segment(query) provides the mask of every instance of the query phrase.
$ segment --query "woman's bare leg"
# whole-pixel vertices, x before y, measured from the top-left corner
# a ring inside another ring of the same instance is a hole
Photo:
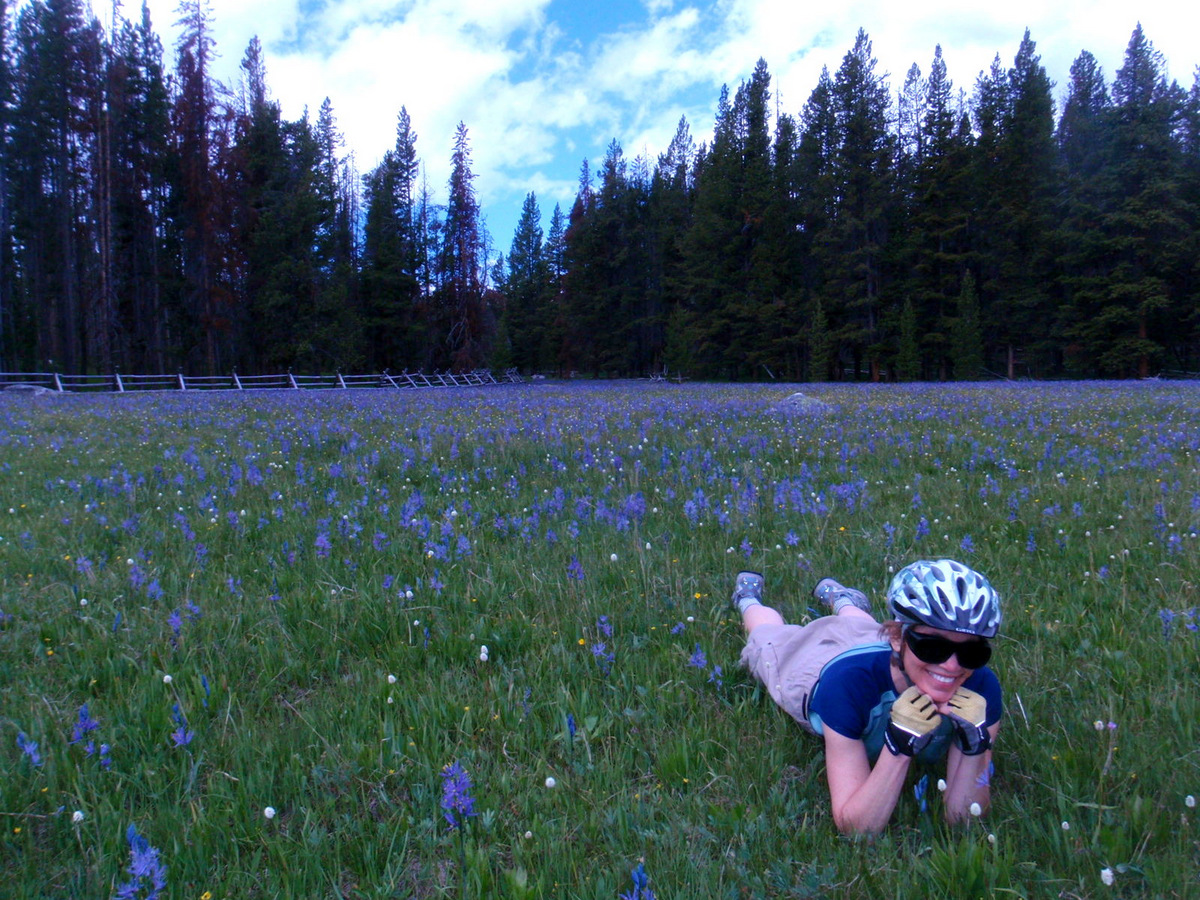
[[[782,615],[774,609],[759,603],[749,606],[742,614],[743,625],[747,635],[760,625],[785,625]]]

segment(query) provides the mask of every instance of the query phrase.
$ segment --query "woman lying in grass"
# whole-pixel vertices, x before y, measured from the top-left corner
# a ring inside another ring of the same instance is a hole
[[[804,626],[786,624],[778,611],[763,604],[763,577],[755,572],[739,572],[733,596],[748,636],[741,660],[767,688],[773,699],[805,728],[825,739],[827,776],[835,823],[842,833],[876,833],[883,830],[892,815],[914,757],[924,763],[946,759],[944,803],[948,819],[957,823],[988,808],[991,752],[1002,713],[1002,694],[996,675],[986,667],[1001,619],[998,595],[982,575],[954,560],[916,561],[896,574],[886,594],[893,621],[877,623],[865,594],[824,578],[813,592],[833,613]]]

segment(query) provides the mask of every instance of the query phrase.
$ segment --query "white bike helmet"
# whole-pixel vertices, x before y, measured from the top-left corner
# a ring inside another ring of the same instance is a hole
[[[887,593],[889,606],[896,620],[907,626],[921,624],[940,629],[974,635],[987,639],[997,636],[1001,620],[999,596],[984,576],[959,562],[947,558],[934,561],[920,560],[905,567],[894,576]]]

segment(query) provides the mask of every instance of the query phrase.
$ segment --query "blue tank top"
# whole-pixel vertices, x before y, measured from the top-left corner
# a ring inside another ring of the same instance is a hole
[[[863,741],[870,759],[874,761],[881,751],[892,705],[898,696],[891,674],[891,646],[882,642],[853,648],[840,654],[825,665],[809,699],[807,715],[814,732],[822,736],[826,727],[843,736]],[[989,667],[973,671],[962,686],[985,697],[987,706],[986,725],[990,726],[1000,720],[1003,711],[1002,692],[998,679]],[[944,717],[933,739],[917,757],[921,761],[934,762],[944,757],[950,746],[953,729],[951,722]]]

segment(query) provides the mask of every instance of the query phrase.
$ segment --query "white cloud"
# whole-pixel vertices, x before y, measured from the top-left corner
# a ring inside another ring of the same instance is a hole
[[[676,14],[653,21],[648,29],[640,31],[625,31],[601,39],[593,68],[591,83],[597,88],[629,99],[668,95],[675,89],[699,80],[708,80],[704,56],[691,46],[703,37],[696,32],[701,17],[693,7]]]

